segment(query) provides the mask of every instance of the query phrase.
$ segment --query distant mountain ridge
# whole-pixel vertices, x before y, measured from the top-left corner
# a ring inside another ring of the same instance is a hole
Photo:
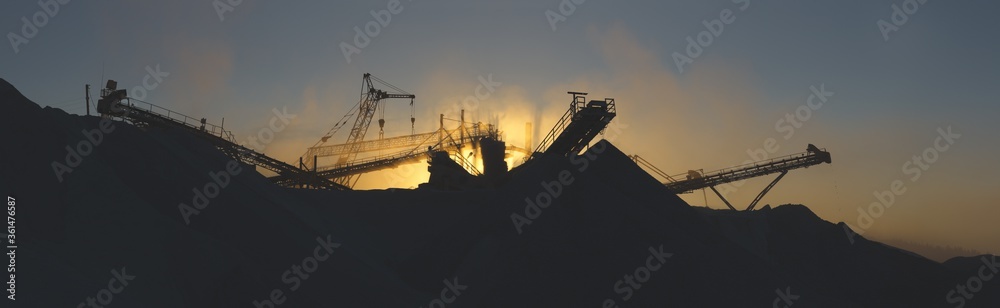
[[[957,246],[944,246],[926,243],[919,243],[903,239],[879,239],[883,243],[911,251],[919,254],[933,260],[943,263],[950,259],[958,257],[972,257],[987,254],[973,249],[968,249]]]

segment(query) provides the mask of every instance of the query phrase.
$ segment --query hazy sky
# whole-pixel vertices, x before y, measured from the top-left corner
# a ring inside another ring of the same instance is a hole
[[[777,149],[770,157],[801,152],[811,142],[832,152],[834,163],[791,172],[761,203],[803,203],[827,221],[845,221],[875,237],[904,239],[1000,253],[998,182],[1000,146],[996,87],[1000,78],[1000,47],[995,16],[1000,4],[988,1],[967,2],[929,1],[914,8],[915,1],[599,1],[480,1],[380,0],[346,4],[336,1],[71,1],[61,5],[6,0],[0,13],[0,27],[7,39],[0,51],[0,75],[37,103],[83,114],[83,84],[102,87],[102,76],[158,105],[218,123],[223,117],[241,140],[267,126],[273,107],[298,115],[263,151],[286,161],[294,161],[357,102],[363,73],[369,72],[416,95],[417,132],[435,130],[438,116],[475,93],[481,77],[501,85],[467,112],[470,120],[499,122],[510,144],[524,145],[524,122],[531,122],[543,136],[568,106],[566,91],[591,92],[591,98],[615,97],[619,108],[613,143],[628,154],[639,154],[671,174],[697,169],[713,170],[741,163],[773,137]],[[363,177],[365,187],[409,186],[426,179],[425,167],[417,165]],[[388,102],[386,136],[410,133],[408,101]],[[898,179],[906,187],[889,208],[869,221],[858,216]],[[751,180],[727,197],[744,208],[771,177]],[[376,35],[358,40],[348,63],[343,46],[356,44],[356,28]],[[940,130],[951,128],[953,142],[935,142]],[[683,197],[694,205],[705,203],[700,192]],[[709,207],[724,207],[716,197],[708,196]],[[159,78],[143,78],[159,67]],[[826,101],[808,98],[823,91]],[[681,55],[692,60],[677,67]],[[343,132],[334,141],[347,140]]]

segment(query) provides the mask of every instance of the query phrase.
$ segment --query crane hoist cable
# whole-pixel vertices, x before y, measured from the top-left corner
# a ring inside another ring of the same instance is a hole
[[[341,165],[349,165],[355,163],[355,159],[359,153],[360,146],[359,142],[364,141],[364,137],[376,113],[379,113],[379,139],[383,139],[384,135],[384,126],[385,122],[384,113],[386,108],[382,102],[385,99],[391,99],[410,98],[412,103],[415,96],[368,73],[365,73],[362,82],[362,89],[359,104],[358,111],[346,143],[349,148],[347,152],[341,155],[337,163]],[[333,179],[335,183],[341,184],[352,188],[361,174],[355,175],[347,175]],[[376,87],[375,83],[383,87],[387,87],[396,92],[382,90]],[[411,109],[411,118],[413,118],[412,113]]]
[[[382,103],[376,106],[379,112],[379,140],[383,139],[384,135],[384,131],[385,119],[384,120],[385,107]]]

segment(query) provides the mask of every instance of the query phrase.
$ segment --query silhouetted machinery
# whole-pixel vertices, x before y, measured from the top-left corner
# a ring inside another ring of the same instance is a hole
[[[444,115],[441,116],[441,127],[434,132],[389,138],[384,137],[384,99],[407,98],[411,100],[411,132],[415,119],[412,114],[414,96],[370,74],[364,74],[361,100],[355,108],[346,115],[301,158],[298,168],[240,145],[235,139],[231,132],[208,122],[205,118],[198,119],[146,102],[128,96],[125,89],[117,89],[117,82],[109,79],[96,108],[105,117],[120,118],[137,126],[162,125],[181,128],[207,139],[229,156],[241,162],[262,167],[278,174],[268,178],[277,184],[288,187],[348,190],[356,183],[359,175],[364,173],[393,167],[402,163],[415,162],[433,152],[455,152],[454,158],[464,167],[478,175],[475,164],[456,152],[467,144],[478,145],[485,137],[500,142],[500,133],[494,126],[481,123],[466,123],[463,110],[459,126],[454,129],[444,129]],[[347,123],[355,116],[347,143],[334,145],[322,145],[336,132]],[[383,114],[379,120],[379,138],[375,140],[363,140],[375,114],[380,110]],[[333,166],[316,167],[317,158],[330,156],[339,158]],[[358,153],[390,150],[404,149],[372,157],[357,158]],[[375,88],[376,83],[393,90],[392,92]],[[487,169],[506,169],[493,164]]]
[[[358,142],[363,141],[375,114],[381,108],[384,115],[384,107],[381,103],[386,99],[410,99],[410,105],[413,106],[413,99],[415,99],[415,95],[408,93],[366,72],[363,78],[363,89],[356,119],[345,144],[349,149],[341,155],[337,163],[339,165],[345,165],[356,157],[360,146]],[[332,179],[338,183],[350,187],[357,181],[355,176],[360,174],[348,174]],[[396,91],[391,93],[374,87],[373,80]],[[382,139],[385,121],[383,117],[379,118],[379,139]],[[411,113],[411,125],[415,120]]]
[[[536,148],[532,156],[528,157],[526,161],[541,155],[551,155],[566,156],[580,153],[598,134],[602,132],[616,115],[615,99],[607,97],[603,100],[592,100],[587,102],[585,97],[588,93],[580,92],[566,92],[572,95],[573,99],[568,110],[560,119]]]
[[[362,92],[359,104],[341,118],[325,135],[304,153],[300,159],[300,166],[318,175],[348,187],[353,187],[363,173],[394,167],[400,164],[415,162],[434,154],[441,161],[441,155],[436,152],[455,153],[452,157],[464,168],[475,174],[479,173],[474,163],[457,152],[465,145],[476,147],[484,137],[499,140],[500,132],[492,125],[466,122],[464,110],[462,111],[458,128],[445,130],[444,115],[441,115],[439,130],[427,133],[413,134],[413,100],[415,96],[370,74],[365,74],[363,78]],[[410,98],[411,114],[411,135],[383,138],[385,121],[380,115],[379,124],[380,130],[378,140],[363,140],[376,111],[385,112],[384,99]],[[325,144],[334,134],[351,121],[352,116],[354,123],[346,143],[330,145]],[[320,167],[319,158],[336,157],[334,164]],[[380,152],[375,156],[358,158],[359,154],[368,152]],[[392,90],[392,92],[375,88],[376,84]],[[398,150],[382,155],[381,151]],[[284,181],[279,177],[275,177],[271,180]]]
[[[730,209],[737,210],[718,190],[714,186],[776,173],[780,174],[763,189],[745,210],[753,210],[759,201],[791,170],[808,167],[824,163],[832,163],[831,154],[825,150],[809,144],[805,152],[751,163],[706,173],[696,170],[691,170],[684,174],[669,176],[636,155],[632,157],[635,161],[652,169],[659,175],[665,178],[669,181],[663,184],[669,189],[678,194],[691,192],[699,189],[710,188]],[[675,180],[678,178],[684,178],[684,180]]]
[[[364,74],[361,98],[356,108],[343,117],[337,124],[301,157],[298,168],[240,145],[229,131],[200,119],[193,118],[128,96],[125,89],[117,89],[117,81],[108,80],[96,107],[103,117],[121,118],[138,126],[161,125],[181,128],[207,139],[227,155],[243,163],[262,167],[278,173],[271,180],[282,186],[333,189],[351,189],[360,174],[414,161],[431,154],[440,162],[444,154],[455,152],[454,158],[459,166],[479,175],[474,164],[458,151],[467,143],[477,147],[485,140],[490,149],[483,154],[489,161],[484,163],[487,173],[492,173],[502,177],[506,171],[503,151],[511,151],[501,140],[499,131],[493,126],[480,123],[466,123],[463,110],[458,129],[444,129],[444,115],[441,116],[441,126],[437,131],[421,134],[412,134],[412,127],[415,121],[412,107],[415,96],[369,74]],[[810,144],[806,152],[719,170],[707,173],[692,170],[680,175],[670,176],[638,156],[631,156],[637,163],[667,179],[666,187],[678,194],[706,188],[712,189],[729,208],[736,210],[714,186],[775,173],[779,174],[753,201],[746,209],[751,211],[770,189],[791,170],[831,162],[831,153]],[[583,92],[567,92],[573,96],[570,107],[548,134],[525,161],[544,155],[566,156],[579,153],[599,134],[603,131],[616,115],[615,100],[611,98],[587,101]],[[384,119],[381,115],[379,121],[380,132],[378,140],[363,140],[376,112],[384,110],[383,99],[411,99],[411,136],[383,138]],[[346,144],[322,145],[355,115],[355,119]],[[404,151],[357,159],[358,153],[404,148]],[[339,157],[335,165],[322,168],[316,166],[318,157]],[[394,93],[375,88],[375,83],[390,88]],[[446,164],[443,169],[456,169]]]
[[[101,97],[98,102],[97,107],[97,111],[102,114],[111,116],[120,117],[124,114],[125,109],[119,107],[120,101],[127,99],[127,94],[125,89],[117,89],[117,82],[113,80],[108,80],[105,88],[101,90]]]
[[[224,130],[222,126],[218,126],[208,123],[205,118],[198,119],[149,103],[134,98],[128,97],[125,89],[117,89],[117,82],[109,79],[106,86],[101,92],[101,97],[96,108],[102,117],[119,118],[140,127],[147,127],[153,125],[182,129],[207,140],[228,156],[235,160],[245,164],[259,166],[277,173],[280,178],[284,180],[281,184],[293,187],[304,187],[337,190],[345,190],[350,188],[338,184],[304,170],[267,156],[239,144],[230,131]]]

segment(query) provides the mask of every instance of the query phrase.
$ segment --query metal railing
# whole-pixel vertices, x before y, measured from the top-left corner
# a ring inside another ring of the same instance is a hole
[[[129,96],[128,100],[129,104],[129,108],[145,111],[152,113],[181,124],[204,131],[212,135],[225,139],[230,142],[237,143],[234,136],[231,131],[224,130],[222,126],[215,125],[207,122],[203,123],[199,119],[150,103]],[[140,104],[143,106],[138,106]]]
[[[315,174],[288,164],[253,150],[237,143],[235,138],[231,131],[224,130],[222,126],[207,123],[193,117],[137,99],[129,98],[128,105],[121,105],[127,112],[120,117],[136,123],[162,123],[184,128],[209,140],[224,153],[234,159],[243,163],[259,166],[279,174],[280,178],[276,183],[288,186],[304,186],[327,189],[348,190],[349,188],[332,182]],[[142,104],[137,106],[133,101]]]
[[[812,151],[784,156],[774,158],[721,169],[705,173],[700,173],[694,176],[689,172],[671,176],[673,178],[684,178],[685,180],[663,183],[675,193],[681,193],[722,184],[784,171],[812,166],[829,161],[824,159],[830,155],[825,149],[819,149],[816,153]]]

